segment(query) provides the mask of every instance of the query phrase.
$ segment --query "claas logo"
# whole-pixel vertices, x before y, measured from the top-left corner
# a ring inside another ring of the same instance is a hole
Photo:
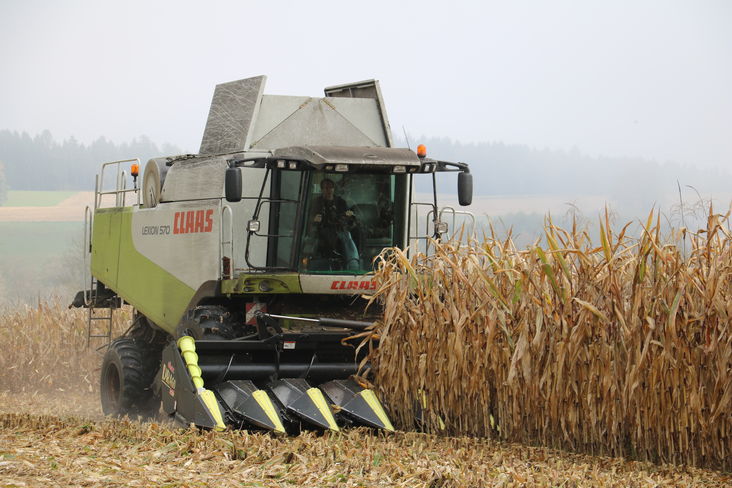
[[[376,290],[376,284],[375,280],[363,281],[354,281],[334,280],[331,284],[331,289],[336,290],[365,290],[372,291]]]
[[[176,385],[176,381],[174,375],[174,368],[170,362],[163,366],[162,371],[161,378],[162,382],[172,390],[175,390]],[[173,393],[171,390],[171,396]]]
[[[176,212],[174,216],[173,232],[175,234],[200,233],[211,232],[213,227],[213,209],[207,210],[195,210],[180,212]]]

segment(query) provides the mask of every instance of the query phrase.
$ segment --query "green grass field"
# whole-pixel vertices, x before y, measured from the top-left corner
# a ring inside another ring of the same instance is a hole
[[[44,259],[59,256],[68,250],[75,239],[79,239],[83,231],[83,224],[79,222],[0,222],[0,259],[9,260],[24,258]]]
[[[41,297],[58,296],[70,302],[74,292],[81,288],[80,274],[82,267],[80,243],[83,239],[83,224],[79,222],[0,222],[0,309],[7,304],[35,303]]]
[[[35,207],[54,206],[78,192],[76,191],[9,191],[7,202],[2,206],[9,207],[22,207],[31,206]]]

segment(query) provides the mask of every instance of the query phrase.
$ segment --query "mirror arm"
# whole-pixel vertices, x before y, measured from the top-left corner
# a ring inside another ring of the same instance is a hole
[[[437,160],[432,160],[436,165],[435,171],[446,172],[457,172],[457,171],[469,173],[469,168],[468,164],[460,162],[453,162]]]

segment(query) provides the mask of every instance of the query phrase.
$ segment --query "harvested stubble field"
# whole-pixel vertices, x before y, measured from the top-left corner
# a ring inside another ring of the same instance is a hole
[[[695,462],[729,469],[724,458],[729,451],[730,338],[727,311],[732,312],[730,241],[715,215],[708,231],[696,236],[689,257],[684,261],[676,249],[662,244],[652,219],[639,241],[612,234],[605,222],[600,246],[594,248],[586,235],[576,230],[567,232],[547,226],[549,249],[514,250],[509,242],[487,239],[478,247],[448,245],[438,248],[433,258],[418,255],[410,260],[394,252],[376,272],[386,316],[377,329],[382,345],[371,358],[378,367],[376,381],[393,419],[405,430],[414,427],[414,401],[425,399],[424,424],[439,435],[405,432],[383,436],[360,428],[336,435],[305,434],[294,438],[243,432],[210,433],[179,429],[165,423],[143,424],[102,418],[96,397],[100,354],[87,346],[84,313],[55,304],[5,311],[0,338],[0,486],[420,486],[433,487],[532,486],[730,486],[732,479],[726,473],[691,467]],[[117,333],[124,331],[127,310],[114,325]],[[688,466],[661,464],[668,459]],[[592,452],[626,456],[610,458]],[[556,447],[589,453],[569,453]]]
[[[0,486],[68,486],[265,487],[358,487],[387,486],[422,487],[517,487],[540,486],[589,487],[726,486],[732,479],[721,474],[692,468],[681,468],[574,454],[478,439],[438,437],[426,434],[405,433],[383,436],[359,429],[336,435],[317,436],[312,432],[289,438],[242,432],[209,433],[172,429],[168,426],[120,421],[95,422],[76,418],[63,418],[34,415],[0,414]]]

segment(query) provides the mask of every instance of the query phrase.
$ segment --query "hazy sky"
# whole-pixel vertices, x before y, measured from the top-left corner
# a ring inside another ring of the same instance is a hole
[[[57,139],[72,136],[85,143],[103,135],[119,143],[143,134],[158,143],[169,142],[194,153],[198,149],[215,84],[262,74],[269,76],[265,93],[321,96],[324,86],[371,78],[380,79],[393,130],[400,133],[403,124],[411,135],[445,136],[464,141],[498,141],[564,149],[575,147],[588,154],[619,156],[627,155],[732,168],[732,1],[513,1],[509,2],[285,1],[250,2],[154,1],[137,2],[0,0],[0,128],[37,133],[48,128]]]

